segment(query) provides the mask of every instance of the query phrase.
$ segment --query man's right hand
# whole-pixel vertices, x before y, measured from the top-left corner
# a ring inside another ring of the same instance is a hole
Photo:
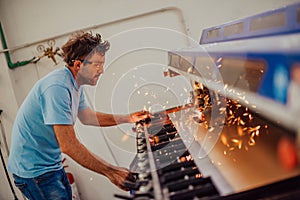
[[[115,168],[111,170],[107,176],[111,182],[121,189],[129,192],[130,188],[126,187],[124,183],[127,182],[135,183],[136,179],[134,175],[134,174],[127,169],[122,167],[115,167]]]

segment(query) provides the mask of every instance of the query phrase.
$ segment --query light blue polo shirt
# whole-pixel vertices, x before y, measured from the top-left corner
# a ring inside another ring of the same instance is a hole
[[[62,168],[60,148],[55,135],[53,127],[54,124],[61,124],[74,125],[79,111],[87,108],[82,87],[78,87],[71,72],[67,67],[63,67],[52,72],[37,82],[32,89],[22,104],[17,114],[12,131],[12,140],[9,158],[8,161],[8,170],[12,173],[24,178],[33,178],[53,170],[58,170]]]

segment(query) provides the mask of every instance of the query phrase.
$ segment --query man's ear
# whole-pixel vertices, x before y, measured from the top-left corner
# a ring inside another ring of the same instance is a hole
[[[75,60],[73,65],[75,70],[78,71],[79,71],[80,67],[81,67],[81,63],[83,63],[79,60]]]

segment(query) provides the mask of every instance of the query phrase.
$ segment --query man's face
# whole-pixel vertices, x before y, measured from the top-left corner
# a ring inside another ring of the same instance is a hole
[[[99,77],[103,72],[103,68],[105,60],[105,56],[97,53],[96,52],[93,56],[85,60],[81,63],[81,66],[77,74],[77,81],[79,85],[85,85],[83,84],[92,85],[96,85],[98,81]]]

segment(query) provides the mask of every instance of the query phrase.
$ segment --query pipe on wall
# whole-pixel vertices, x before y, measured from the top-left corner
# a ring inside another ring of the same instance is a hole
[[[36,61],[36,58],[34,57],[31,59],[22,61],[18,61],[15,63],[12,62],[10,56],[9,51],[5,51],[4,54],[5,52],[6,61],[7,59],[7,64],[10,69],[14,69],[14,68],[26,65],[30,63],[32,63]],[[1,40],[3,48],[3,49],[7,49],[7,46],[3,30],[1,23],[0,21],[0,32]]]
[[[163,7],[165,8],[155,9],[157,10],[152,10],[131,16],[126,17],[119,19],[114,20],[100,24],[90,26],[79,30],[89,30],[94,29],[113,24],[126,21],[140,17],[151,15],[157,13],[165,12],[170,11],[174,11],[178,13],[181,20],[182,26],[183,24],[184,34],[186,34],[188,36],[189,34],[187,30],[187,25],[186,27],[184,16],[181,10],[182,9],[180,9],[176,7]],[[76,30],[74,31],[65,33],[46,39],[41,40],[26,44],[15,47],[8,49],[6,45],[3,50],[0,50],[0,53],[4,53],[17,50],[20,49],[34,45],[47,41],[52,40],[63,37],[69,35],[70,35],[75,32],[76,32]],[[0,24],[1,34],[3,33],[1,25],[1,21]],[[1,36],[1,40],[2,39],[2,35]]]

